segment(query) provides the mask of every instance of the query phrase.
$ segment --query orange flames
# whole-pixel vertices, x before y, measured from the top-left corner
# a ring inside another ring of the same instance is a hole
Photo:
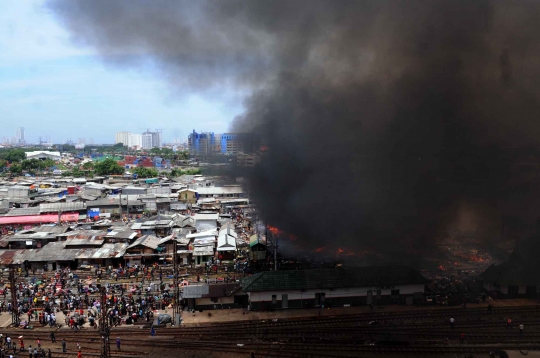
[[[351,250],[347,249],[338,248],[336,252],[337,255],[350,256],[358,256],[358,254]]]
[[[296,235],[292,234],[288,234],[284,232],[278,228],[270,225],[267,226],[267,227],[270,232],[275,236],[283,237],[287,236],[288,237],[290,241],[294,241],[298,239],[298,238]]]
[[[276,227],[268,225],[268,230],[274,235],[282,235],[282,231]]]

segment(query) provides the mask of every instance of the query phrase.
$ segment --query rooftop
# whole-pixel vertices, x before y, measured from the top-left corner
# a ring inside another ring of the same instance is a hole
[[[373,287],[390,286],[410,284],[427,284],[429,281],[413,269],[406,266],[397,265],[393,266],[349,267],[298,270],[276,271],[267,271],[258,273],[242,280],[242,287],[244,292],[263,291],[292,290],[323,289],[348,288],[359,287]]]

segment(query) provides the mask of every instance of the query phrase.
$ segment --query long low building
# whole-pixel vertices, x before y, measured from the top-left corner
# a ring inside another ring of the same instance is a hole
[[[26,157],[26,159],[38,159],[42,160],[49,159],[54,160],[56,161],[61,160],[61,156],[60,152],[56,151],[30,151],[25,153]]]
[[[344,306],[349,305],[354,306],[370,304],[413,304],[416,298],[423,297],[425,286],[429,281],[413,269],[405,266],[376,266],[370,267],[331,268],[281,271],[267,271],[258,273],[242,280],[242,291],[248,294],[251,307],[256,310],[314,307]]]

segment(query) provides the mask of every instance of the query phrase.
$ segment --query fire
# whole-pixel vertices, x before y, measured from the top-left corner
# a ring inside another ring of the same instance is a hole
[[[440,265],[439,268],[441,271],[446,271],[446,268],[442,265]]]
[[[270,232],[275,236],[284,237],[288,237],[290,241],[295,241],[299,238],[296,235],[283,232],[283,231],[276,227],[269,225],[267,227]]]
[[[337,255],[352,256],[357,256],[357,254],[353,251],[346,249],[338,248],[336,252]]]
[[[268,230],[274,235],[282,235],[282,231],[276,227],[275,227],[268,225]]]
[[[318,253],[322,252],[325,248],[326,247],[319,247],[314,250],[314,251]]]
[[[483,257],[473,255],[472,254],[469,258],[470,261],[482,263],[486,261],[482,258]]]

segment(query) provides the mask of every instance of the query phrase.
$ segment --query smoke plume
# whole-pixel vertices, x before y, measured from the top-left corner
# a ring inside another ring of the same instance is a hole
[[[534,222],[537,216],[538,191],[515,168],[523,156],[537,155],[540,135],[539,107],[539,63],[540,3],[535,1],[441,0],[384,1],[314,0],[277,1],[50,0],[48,5],[71,32],[74,42],[97,49],[109,65],[151,68],[179,91],[215,91],[232,88],[245,92],[245,112],[232,123],[235,131],[257,131],[268,149],[260,166],[252,173],[252,193],[266,221],[297,236],[305,247],[371,247],[399,257],[405,250],[420,250],[455,231],[470,232],[490,240],[499,237],[508,217]]]

